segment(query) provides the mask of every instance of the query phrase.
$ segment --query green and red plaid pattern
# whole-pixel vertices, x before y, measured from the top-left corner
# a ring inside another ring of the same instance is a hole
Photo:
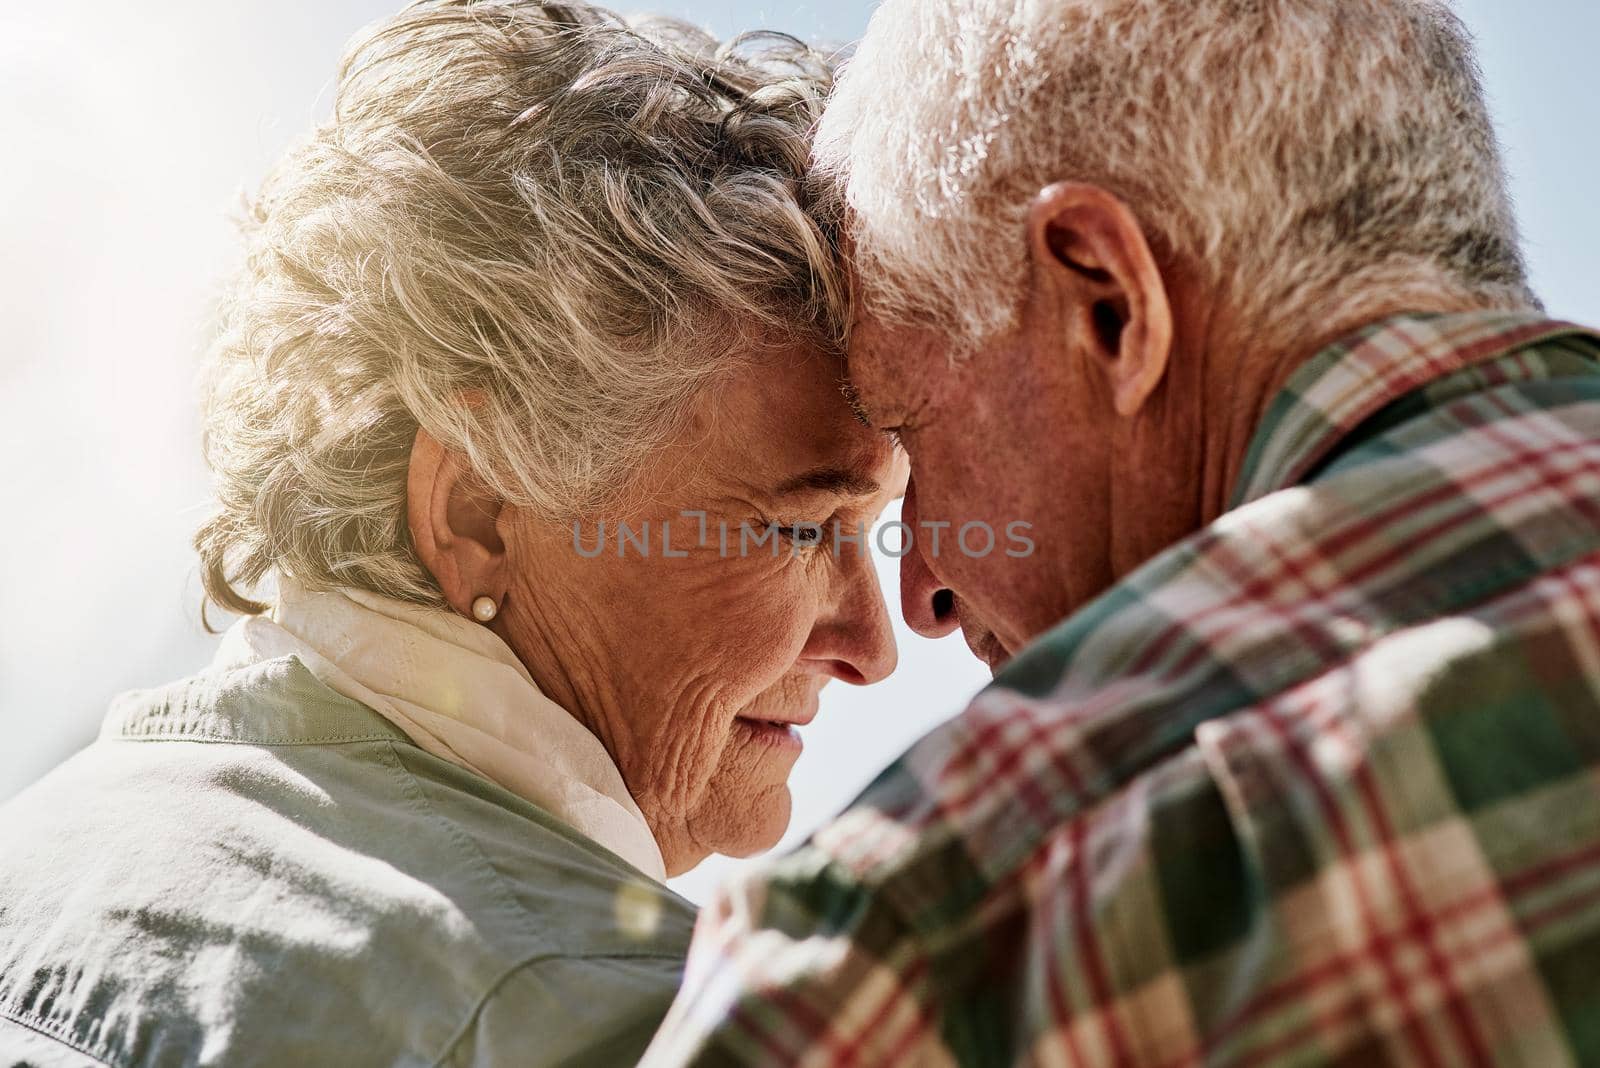
[[[924,738],[805,846],[727,888],[702,914],[682,991],[645,1064],[1446,1065],[1600,1065],[1600,337],[1579,327],[1506,313],[1391,318],[1322,353],[1296,374],[1259,429],[1231,512],[1153,560],[1029,648],[961,715]]]

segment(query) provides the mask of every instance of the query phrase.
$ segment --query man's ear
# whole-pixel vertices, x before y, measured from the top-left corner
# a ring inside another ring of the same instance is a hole
[[[407,511],[408,524],[419,559],[438,582],[449,604],[462,614],[471,617],[473,600],[486,595],[500,605],[506,593],[506,561],[504,544],[496,526],[503,504],[474,477],[463,456],[446,448],[426,430],[418,428],[409,463]]]
[[[1055,305],[1054,313],[1035,320],[1067,334],[1055,342],[1086,351],[1107,376],[1117,413],[1125,418],[1137,414],[1166,374],[1172,346],[1173,322],[1167,287],[1137,218],[1119,198],[1099,187],[1078,183],[1056,183],[1044,189],[1036,197],[1029,214],[1027,234],[1033,281],[1030,300],[1046,300]]]

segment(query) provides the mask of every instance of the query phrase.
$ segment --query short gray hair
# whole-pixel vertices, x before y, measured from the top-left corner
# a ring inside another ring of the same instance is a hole
[[[816,224],[803,198],[810,133],[831,80],[829,63],[794,38],[752,34],[725,46],[684,24],[662,19],[624,21],[603,10],[573,3],[437,1],[416,4],[356,41],[342,63],[333,117],[273,171],[248,213],[246,261],[224,307],[223,327],[210,359],[206,437],[219,507],[195,537],[208,599],[234,612],[263,610],[245,591],[278,568],[312,587],[353,586],[423,604],[443,605],[437,585],[415,556],[406,519],[407,464],[419,425],[467,458],[478,476],[504,499],[551,517],[577,513],[617,492],[645,455],[676,431],[697,392],[762,344],[802,340],[836,346],[845,305],[833,234]]]
[[[846,215],[863,305],[888,321],[931,323],[970,348],[1013,325],[1024,287],[1026,214],[1036,193],[1059,179],[1096,184],[1123,198],[1140,220],[1159,257],[1182,257],[1259,330],[1302,334],[1308,316],[1350,314],[1392,287],[1490,306],[1538,306],[1528,284],[1499,154],[1467,31],[1444,3],[1422,0],[886,0],[840,80],[817,134],[817,179]]]

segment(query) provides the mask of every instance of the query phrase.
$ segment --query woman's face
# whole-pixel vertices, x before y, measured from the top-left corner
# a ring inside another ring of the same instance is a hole
[[[891,628],[869,553],[870,536],[853,541],[905,487],[905,461],[884,436],[857,421],[841,396],[838,364],[806,347],[760,358],[706,393],[684,435],[655,458],[639,482],[649,500],[620,514],[597,514],[575,526],[522,518],[503,525],[511,581],[495,625],[549,695],[580,718],[605,745],[654,831],[670,875],[688,870],[712,851],[743,856],[775,844],[790,820],[789,774],[802,748],[801,730],[818,712],[818,692],[833,678],[861,685],[887,677],[897,660]]]

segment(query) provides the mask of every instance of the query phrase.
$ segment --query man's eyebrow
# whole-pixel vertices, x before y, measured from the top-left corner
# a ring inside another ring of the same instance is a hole
[[[878,493],[881,488],[878,482],[859,471],[840,467],[820,467],[803,473],[786,480],[775,488],[774,494],[779,497],[792,496],[804,493],[824,492],[849,497],[869,497]]]

